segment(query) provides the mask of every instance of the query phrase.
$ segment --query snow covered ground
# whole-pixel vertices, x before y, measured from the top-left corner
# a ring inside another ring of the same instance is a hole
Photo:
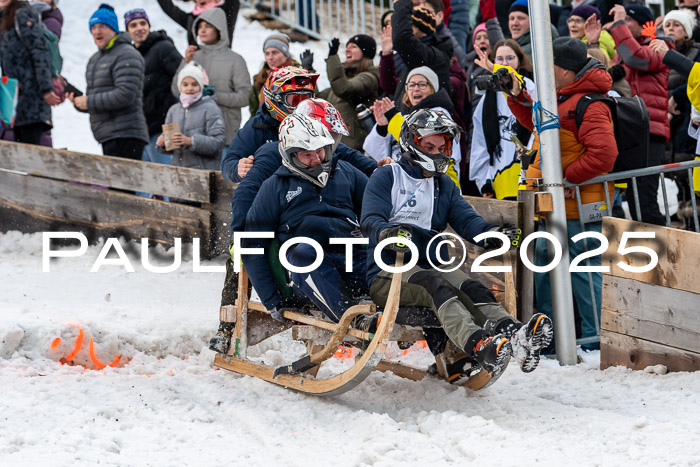
[[[316,398],[294,393],[262,381],[213,368],[206,343],[216,328],[222,272],[194,273],[191,252],[185,248],[182,266],[171,274],[154,274],[141,267],[139,245],[125,244],[136,272],[128,273],[119,266],[103,266],[98,272],[90,273],[102,245],[91,247],[83,257],[52,260],[49,272],[42,272],[42,235],[0,234],[0,466],[52,465],[338,465],[511,465],[700,466],[700,373],[634,372],[620,367],[599,371],[599,353],[584,354],[584,364],[562,368],[554,360],[543,361],[537,371],[526,376],[513,366],[493,387],[474,393],[435,381],[414,383],[389,374],[373,374],[358,388],[336,398]],[[68,79],[84,89],[84,67],[94,48],[86,25],[99,0],[65,0],[60,3],[66,17],[62,44]],[[90,133],[87,117],[65,105],[56,110],[55,145],[88,152],[100,152]],[[269,31],[239,18],[233,47],[246,58],[252,74],[261,64],[260,41]],[[155,1],[120,0],[117,14],[143,4],[155,28],[165,28],[183,50],[185,33],[161,13]],[[279,363],[299,355],[301,345],[281,338],[259,349],[260,357]],[[81,328],[85,339],[75,360],[84,366],[60,365],[59,360],[72,352]],[[93,338],[95,359],[108,364],[120,355],[118,366],[97,371],[89,355],[89,338]],[[167,266],[172,260],[174,251],[150,250],[153,262]],[[427,362],[426,351],[413,350],[405,357],[412,362]],[[326,45],[315,43],[316,67],[322,68]],[[348,363],[337,359],[321,371],[336,371]],[[222,266],[220,258],[204,266]],[[293,45],[295,56],[304,47]]]

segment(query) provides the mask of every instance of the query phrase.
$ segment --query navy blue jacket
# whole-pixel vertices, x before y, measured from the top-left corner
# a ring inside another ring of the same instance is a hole
[[[463,199],[460,191],[447,175],[442,174],[436,177],[434,195],[434,206],[430,231],[413,225],[412,241],[419,250],[419,258],[418,265],[425,268],[431,268],[427,254],[429,254],[433,264],[439,265],[433,248],[440,242],[433,242],[430,253],[426,249],[431,238],[445,230],[449,224],[459,236],[472,243],[475,236],[494,227],[478,215],[467,201]],[[381,231],[396,224],[389,223],[392,210],[392,201],[393,173],[390,166],[382,166],[375,171],[368,182],[362,207],[361,228],[363,235],[369,239],[369,245],[367,257],[368,264],[367,281],[369,285],[381,270],[374,260],[374,249],[379,242],[378,237]],[[398,163],[407,174],[416,179],[424,178],[421,167],[410,165],[403,157]],[[396,253],[384,247],[381,259],[388,265],[394,265],[396,258]],[[411,257],[410,252],[405,254],[404,264],[408,263]]]
[[[274,141],[278,141],[278,127],[281,122],[276,119],[262,106],[255,115],[247,121],[245,125],[239,130],[234,138],[226,149],[222,158],[221,167],[222,174],[225,179],[235,183],[242,181],[237,172],[239,160],[255,154],[258,149],[266,143]]]
[[[309,237],[320,243],[325,249],[329,244],[329,238],[350,238],[359,224],[363,196],[368,178],[345,161],[338,161],[326,186],[322,189],[292,173],[285,167],[281,167],[268,179],[262,185],[247,215],[245,231],[274,232],[282,243],[291,238],[302,236]],[[265,307],[270,310],[280,304],[281,298],[277,292],[273,281],[271,268],[265,255],[242,255],[243,263],[255,288]],[[244,247],[268,249],[272,239],[245,239],[243,243]]]
[[[281,158],[278,148],[278,141],[263,144],[255,153],[253,166],[235,190],[231,201],[232,211],[231,232],[244,230],[246,216],[257,194],[260,187],[281,165]],[[340,143],[334,154],[334,163],[338,160],[344,160],[362,172],[369,177],[377,166],[375,161],[358,151]]]

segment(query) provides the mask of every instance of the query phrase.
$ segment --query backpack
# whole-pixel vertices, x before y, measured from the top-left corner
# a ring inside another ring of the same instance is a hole
[[[47,28],[46,28],[41,19],[41,16],[36,14],[36,13],[30,6],[30,9],[38,25],[42,30],[48,50],[50,54],[51,77],[56,77],[60,75],[62,68],[63,60],[60,53],[58,36]],[[19,38],[22,38],[17,20],[17,15],[15,15],[15,30]]]
[[[648,167],[650,120],[648,110],[644,102],[639,96],[629,97],[612,97],[598,93],[589,93],[580,98],[574,111],[569,111],[574,113],[577,129],[581,126],[587,107],[592,103],[598,101],[604,101],[609,107],[611,111],[615,137],[618,153],[614,166],[610,173],[613,173]]]

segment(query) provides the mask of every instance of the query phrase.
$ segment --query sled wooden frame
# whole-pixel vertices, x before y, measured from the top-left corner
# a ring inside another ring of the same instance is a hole
[[[323,396],[335,396],[346,392],[357,386],[373,371],[390,371],[398,376],[418,382],[428,376],[436,376],[447,381],[445,369],[445,353],[436,357],[437,375],[432,375],[428,371],[393,361],[383,360],[389,341],[409,341],[424,340],[419,328],[398,325],[395,323],[399,307],[402,273],[393,273],[388,299],[376,332],[371,334],[350,327],[352,319],[359,315],[376,313],[376,304],[362,303],[349,308],[337,324],[305,314],[288,311],[284,312],[284,317],[298,324],[284,324],[273,320],[262,304],[250,301],[248,294],[248,277],[242,266],[239,278],[239,293],[235,307],[236,321],[231,347],[227,355],[217,354],[214,360],[214,366],[238,373],[256,377],[284,387],[309,394]],[[291,327],[294,338],[307,341],[307,355],[290,365],[275,367],[251,361],[247,357],[247,348]],[[368,344],[353,366],[341,373],[325,379],[316,379],[316,374],[321,364],[333,356],[342,342],[349,340],[360,340]],[[461,384],[475,391],[485,387],[491,382],[491,374],[478,370]],[[248,326],[254,320],[258,320],[257,334],[252,335]],[[396,265],[400,267],[403,262],[403,254],[399,254]],[[298,372],[292,367],[300,362],[302,369]],[[261,319],[267,321],[264,326],[258,326]]]

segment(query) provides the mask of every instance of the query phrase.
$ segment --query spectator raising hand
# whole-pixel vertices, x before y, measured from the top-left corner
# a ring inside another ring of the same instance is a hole
[[[486,52],[482,51],[483,50],[476,48],[476,52],[479,58],[475,59],[474,63],[478,65],[489,72],[489,73],[493,73],[494,69],[494,65],[489,58]]]
[[[664,57],[669,50],[669,49],[664,40],[659,39],[655,39],[650,42],[649,46],[651,49],[662,57]]]
[[[389,25],[383,27],[380,33],[381,47],[381,55],[391,55],[393,52],[392,31],[391,24],[387,24]]]

